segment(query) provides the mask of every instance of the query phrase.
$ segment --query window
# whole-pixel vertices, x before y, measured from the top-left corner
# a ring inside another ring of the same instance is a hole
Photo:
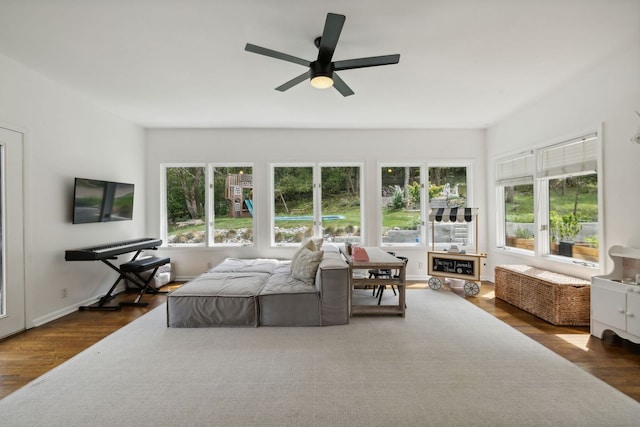
[[[429,209],[463,207],[474,207],[468,205],[469,184],[467,180],[468,166],[442,165],[444,166],[432,166],[428,168],[429,178]],[[475,244],[475,240],[473,232],[476,223],[458,222],[435,222],[430,224],[432,244],[436,247],[442,249],[454,244],[460,247],[469,247]]]
[[[360,243],[361,219],[361,199],[360,166],[321,166],[321,234],[326,241]]]
[[[302,242],[304,238],[312,236],[314,223],[313,218],[314,211],[313,188],[313,166],[275,166],[273,170],[273,197],[274,201],[273,218],[274,222],[273,229],[273,240],[276,244],[295,243]]]
[[[567,257],[590,266],[595,266],[599,260],[599,230],[598,163],[599,137],[594,133],[539,150],[539,183],[541,202],[540,221],[546,231],[542,254]]]
[[[414,165],[381,165],[381,241],[383,245],[418,245],[424,241],[424,221],[423,204],[424,196],[423,167]]]
[[[322,236],[326,241],[339,242],[360,242],[361,220],[361,185],[360,166],[344,165],[335,166],[331,165],[273,165],[273,233],[272,242],[278,245],[298,243],[311,236]]]
[[[206,231],[206,214],[205,210],[206,202],[205,190],[206,176],[204,165],[190,165],[186,166],[165,166],[164,174],[165,182],[165,220],[163,226],[163,241],[169,245],[177,245],[204,246],[207,240]]]
[[[164,203],[163,238],[167,245],[176,246],[248,245],[253,243],[253,182],[252,167],[248,165],[164,165],[165,197]],[[204,189],[211,189],[210,194]]]
[[[599,261],[599,217],[600,207],[598,163],[600,140],[597,133],[592,133],[574,139],[496,161],[497,220],[497,245],[501,247],[527,251],[533,255],[551,257],[557,260],[568,260],[588,266],[595,267]]]
[[[497,241],[499,246],[533,252],[535,248],[534,193],[534,183],[535,157],[532,151],[496,161],[496,178],[499,225],[497,229],[498,234]]]
[[[232,245],[248,245],[253,244],[253,175],[251,166],[213,166],[213,197],[211,198],[213,206],[213,215],[211,235],[213,236],[213,245],[221,244]]]

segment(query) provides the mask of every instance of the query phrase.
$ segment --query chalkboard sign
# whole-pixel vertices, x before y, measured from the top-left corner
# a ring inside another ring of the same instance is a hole
[[[429,270],[429,274],[449,277],[475,280],[479,280],[478,260],[478,256],[459,254],[455,254],[444,252],[428,252]]]

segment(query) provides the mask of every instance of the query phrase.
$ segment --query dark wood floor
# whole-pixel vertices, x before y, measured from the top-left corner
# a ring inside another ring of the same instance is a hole
[[[86,311],[73,313],[41,326],[0,341],[0,398],[9,394],[85,349],[133,320],[166,301],[166,294],[144,295],[143,300],[150,303],[148,307],[125,307],[119,312]],[[588,327],[556,327],[508,304],[494,298],[492,283],[483,283],[479,295],[468,300],[501,320],[638,401],[640,401],[640,346],[618,338],[612,335],[600,340],[590,336]],[[133,300],[132,295],[120,295],[114,302]],[[414,281],[409,288],[425,288],[426,284]],[[452,291],[464,297],[461,289]]]
[[[493,283],[483,283],[478,296],[466,299],[536,341],[593,375],[640,402],[640,345],[622,339],[612,334],[607,335],[601,340],[590,335],[588,326],[580,327],[565,327],[555,326],[494,297],[494,290]],[[453,290],[463,297],[463,290]]]

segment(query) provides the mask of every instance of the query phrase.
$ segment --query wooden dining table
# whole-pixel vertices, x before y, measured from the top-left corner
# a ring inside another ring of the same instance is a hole
[[[351,316],[358,315],[400,315],[405,318],[406,298],[406,265],[404,261],[390,254],[384,250],[378,247],[356,247],[352,251],[360,251],[364,250],[364,256],[359,256],[354,252],[351,254],[344,252],[343,253],[349,265],[350,273],[350,308]],[[366,286],[380,286],[393,285],[398,287],[398,305],[354,305],[354,301],[353,294],[356,287]],[[395,270],[399,273],[390,277],[392,278],[370,277],[361,275],[356,272],[363,269],[366,272],[372,269],[376,270],[383,269]]]

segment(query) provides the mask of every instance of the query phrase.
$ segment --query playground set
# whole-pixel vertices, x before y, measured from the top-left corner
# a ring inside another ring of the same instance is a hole
[[[252,201],[253,185],[252,174],[228,174],[225,179],[226,193],[225,197],[229,204],[229,216],[235,218],[253,216],[253,206]]]

